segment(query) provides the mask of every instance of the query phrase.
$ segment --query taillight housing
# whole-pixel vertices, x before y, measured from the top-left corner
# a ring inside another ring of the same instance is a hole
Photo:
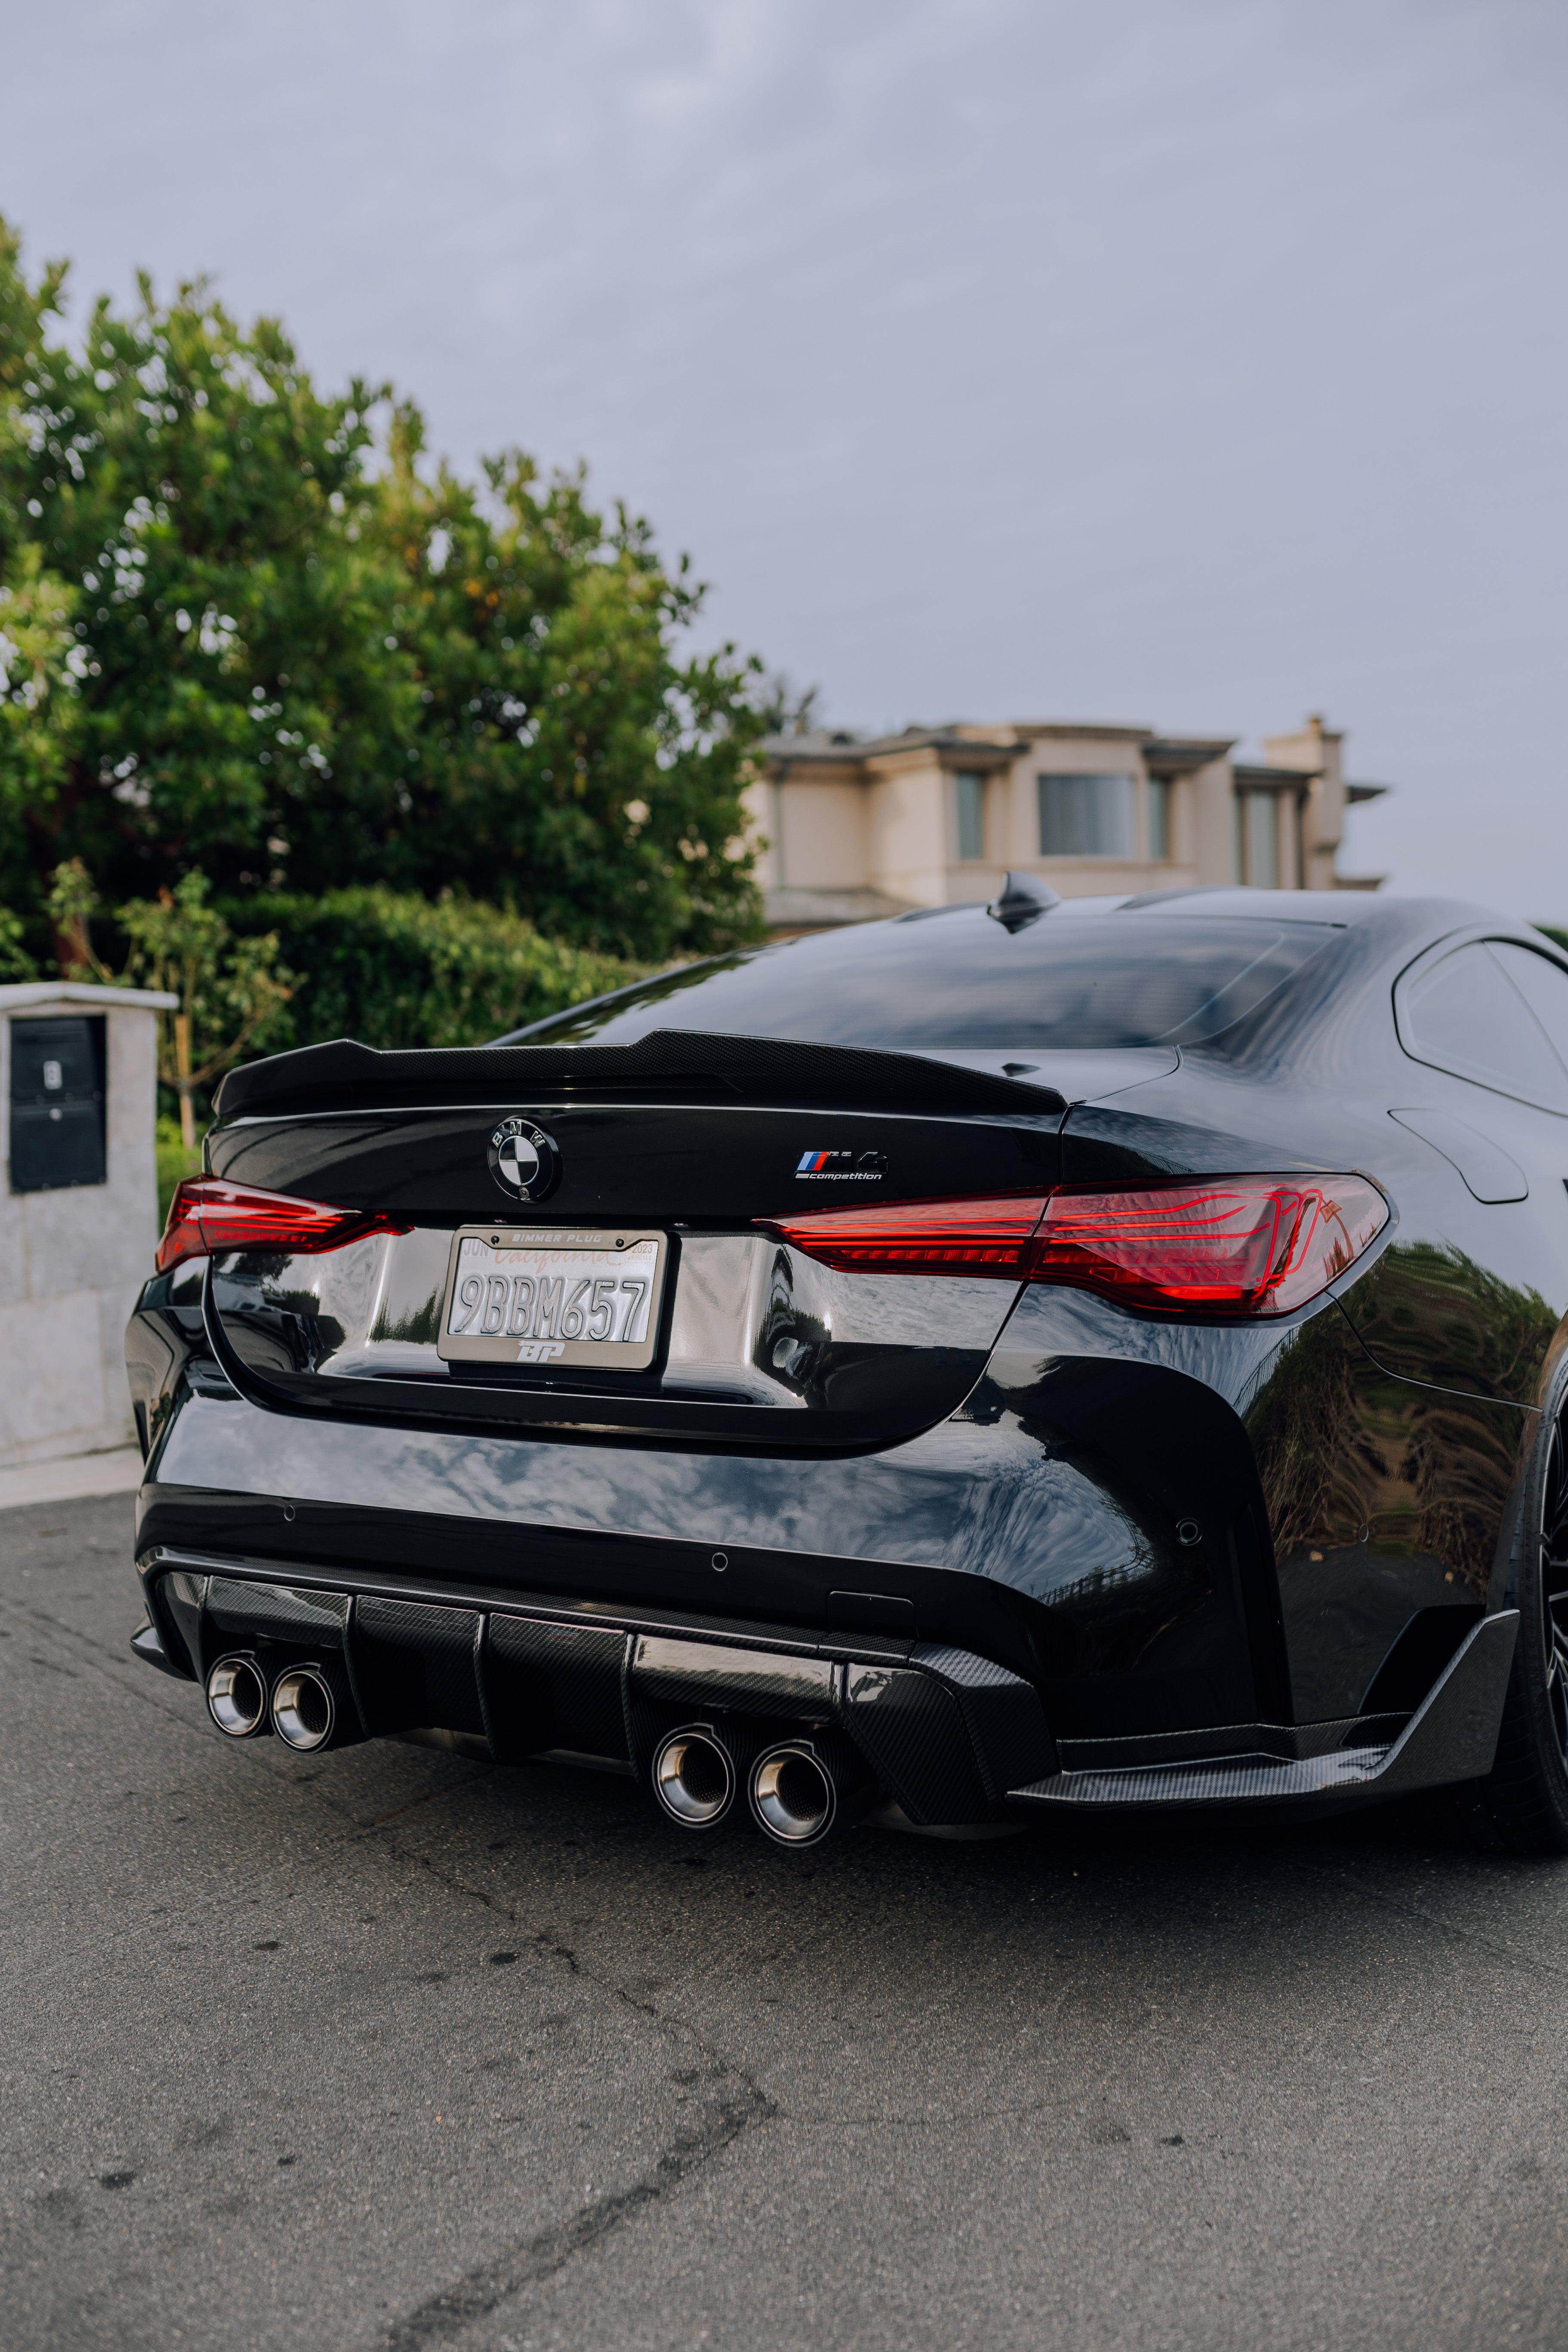
[[[1032,1247],[1031,1280],[1088,1287],[1138,1311],[1212,1318],[1249,1318],[1287,1314],[1307,1303],[1359,1258],[1388,1221],[1388,1204],[1374,1184],[1355,1176],[1294,1178],[1244,1176],[1118,1189],[1065,1186],[1053,1194]]]
[[[384,1213],[341,1208],[208,1178],[183,1181],[175,1192],[155,1261],[158,1271],[164,1274],[187,1259],[237,1250],[263,1251],[279,1255],[310,1255],[331,1251],[373,1234],[406,1234],[412,1227]]]
[[[802,1212],[796,1215],[757,1221],[805,1254],[840,1270],[976,1275],[1021,1282],[1028,1276],[1028,1248],[1047,1202],[1044,1190],[1037,1193],[978,1199],[869,1203],[850,1209]]]
[[[1376,1186],[1362,1177],[1247,1177],[1163,1181],[1128,1188],[1067,1186],[1037,1196],[874,1204],[758,1221],[804,1253],[842,1270],[974,1275],[1089,1288],[1138,1312],[1206,1319],[1250,1319],[1288,1314],[1317,1296],[1362,1255],[1388,1221],[1388,1204]]]

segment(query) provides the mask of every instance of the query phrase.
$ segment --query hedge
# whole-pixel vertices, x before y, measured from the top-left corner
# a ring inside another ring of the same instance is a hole
[[[346,1035],[380,1048],[473,1045],[637,980],[647,968],[544,938],[526,919],[483,903],[448,896],[436,902],[381,888],[358,887],[315,898],[269,893],[226,903],[222,909],[236,933],[278,933],[283,962],[294,975],[292,998],[266,1040],[268,1052]]]

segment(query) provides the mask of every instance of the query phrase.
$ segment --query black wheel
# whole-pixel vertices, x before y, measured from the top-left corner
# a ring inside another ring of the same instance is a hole
[[[1521,1623],[1493,1769],[1467,1792],[1473,1824],[1492,1847],[1521,1853],[1568,1853],[1568,1404],[1553,1415],[1531,1477],[1517,1593]]]

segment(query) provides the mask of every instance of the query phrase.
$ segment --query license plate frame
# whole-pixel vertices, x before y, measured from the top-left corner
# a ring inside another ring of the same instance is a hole
[[[670,1237],[662,1231],[637,1228],[519,1227],[499,1222],[458,1227],[453,1234],[437,1333],[437,1355],[449,1364],[487,1363],[550,1370],[590,1365],[605,1370],[646,1371],[657,1357]],[[472,1303],[465,1295],[466,1285],[476,1275],[485,1286]],[[590,1326],[608,1312],[607,1336],[594,1337]],[[647,1285],[639,1299],[632,1291],[639,1281]]]

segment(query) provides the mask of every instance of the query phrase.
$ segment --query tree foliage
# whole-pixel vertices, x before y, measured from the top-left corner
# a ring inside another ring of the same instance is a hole
[[[159,1016],[158,1077],[176,1099],[183,1147],[194,1149],[197,1104],[205,1108],[218,1077],[249,1052],[287,1043],[279,1022],[295,976],[280,962],[278,935],[258,930],[236,938],[223,914],[211,904],[206,877],[194,868],[153,899],[130,901],[118,909],[117,925],[129,948],[126,961],[118,972],[107,965],[92,945],[92,919],[99,911],[96,890],[81,861],[70,859],[56,871],[47,903],[57,935],[72,943],[71,975],[108,984],[152,990],[175,997],[175,1007]]]
[[[122,982],[174,994],[179,1007],[160,1021],[159,1079],[177,1096],[183,1139],[187,1149],[193,1144],[196,1098],[207,1099],[222,1074],[248,1054],[277,1042],[278,1019],[290,996],[292,974],[280,961],[276,932],[234,937],[225,918],[210,904],[206,877],[195,868],[153,900],[132,901],[120,909],[120,924],[131,945]]]
[[[593,507],[580,472],[544,481],[519,451],[488,461],[476,485],[427,460],[418,409],[361,379],[335,397],[320,394],[277,321],[239,325],[199,280],[162,302],[145,278],[128,314],[100,299],[74,344],[59,325],[64,267],[27,278],[15,235],[0,221],[0,900],[25,918],[31,950],[67,961],[73,943],[45,929],[49,877],[79,858],[109,900],[149,899],[199,867],[221,895],[386,886],[431,897],[450,887],[498,902],[578,945],[648,960],[722,945],[754,933],[759,910],[742,833],[756,664],[685,647],[703,593],[685,568],[662,563],[646,523]]]

